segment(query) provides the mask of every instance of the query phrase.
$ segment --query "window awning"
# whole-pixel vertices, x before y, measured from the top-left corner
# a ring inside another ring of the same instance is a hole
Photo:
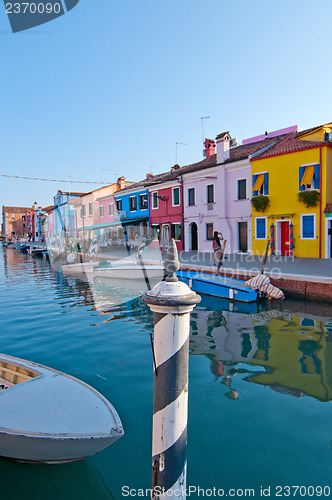
[[[258,174],[255,184],[252,190],[253,191],[255,191],[260,190],[264,181],[264,174]]]
[[[311,166],[306,166],[303,176],[301,180],[301,186],[304,185],[310,185],[312,181],[314,175],[315,167],[314,165],[309,165]]]

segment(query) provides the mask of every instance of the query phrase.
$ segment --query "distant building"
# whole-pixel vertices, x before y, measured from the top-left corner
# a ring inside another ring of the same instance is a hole
[[[29,207],[20,207],[2,206],[2,237],[5,238],[17,238],[25,237],[28,231],[27,224],[27,214],[29,210]]]

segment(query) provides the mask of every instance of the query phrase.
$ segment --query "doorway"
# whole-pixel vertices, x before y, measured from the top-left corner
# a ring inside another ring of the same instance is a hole
[[[290,254],[290,246],[289,235],[290,237],[289,230],[289,221],[281,221],[280,224],[280,245],[281,255],[284,256],[289,256]]]
[[[332,258],[332,218],[328,218],[326,221],[326,257],[328,258]]]
[[[194,222],[193,222],[189,225],[190,231],[190,243],[191,243],[190,247],[192,251],[197,251],[198,249],[198,228],[196,223]]]
[[[247,252],[248,250],[248,237],[247,222],[238,222],[238,248],[240,252]]]

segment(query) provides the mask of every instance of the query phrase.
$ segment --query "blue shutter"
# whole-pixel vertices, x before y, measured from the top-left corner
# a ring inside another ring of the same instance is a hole
[[[302,237],[305,238],[313,238],[314,236],[314,217],[313,215],[303,216],[302,219]]]
[[[329,141],[329,133],[327,132],[325,132],[325,141]]]
[[[264,176],[264,194],[266,197],[269,193],[268,178],[268,173],[265,173]]]
[[[303,184],[301,187],[301,181],[303,177],[305,171],[305,167],[301,167],[303,166],[299,167],[299,189],[300,191],[304,191],[305,190],[305,186]]]
[[[320,187],[320,166],[319,164],[315,164],[314,176],[313,179],[314,189],[319,189]]]
[[[253,174],[252,181],[252,186],[253,188],[255,184],[258,176],[256,173],[254,176]],[[252,192],[252,196],[256,196],[258,195],[258,191],[256,190]]]
[[[257,218],[256,221],[256,238],[261,239],[267,238],[266,237],[266,226],[265,222],[266,222],[264,218]]]

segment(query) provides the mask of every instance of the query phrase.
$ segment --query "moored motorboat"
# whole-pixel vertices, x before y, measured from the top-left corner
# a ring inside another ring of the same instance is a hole
[[[105,448],[121,437],[124,433],[120,418],[111,403],[92,387],[71,376],[36,363],[6,355],[0,354],[0,456],[20,461],[44,463],[58,463],[78,460],[94,454]]]

